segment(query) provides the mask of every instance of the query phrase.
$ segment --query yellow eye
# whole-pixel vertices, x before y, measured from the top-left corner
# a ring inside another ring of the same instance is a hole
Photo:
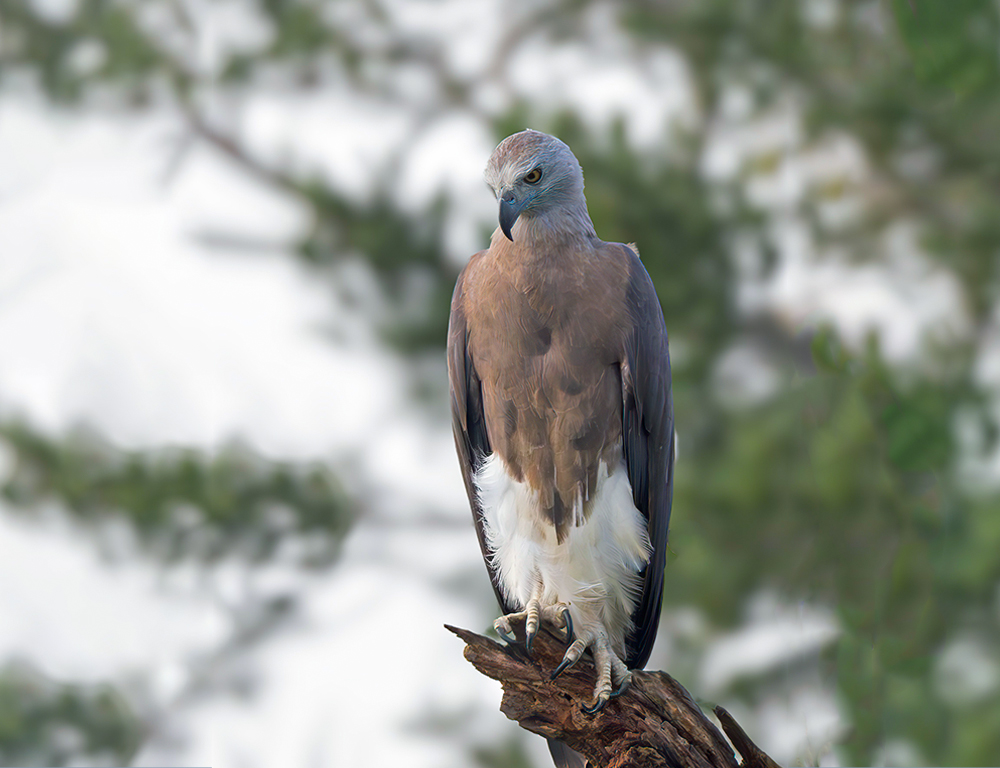
[[[536,184],[541,178],[542,174],[540,169],[536,168],[531,171],[524,177],[524,181],[530,184]]]

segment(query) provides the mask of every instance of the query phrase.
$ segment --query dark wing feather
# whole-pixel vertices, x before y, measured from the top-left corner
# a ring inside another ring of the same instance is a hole
[[[469,344],[469,336],[463,302],[463,292],[467,269],[459,276],[453,296],[449,323],[447,352],[453,431],[461,469],[472,512],[479,543],[498,602],[505,614],[513,612],[515,608],[504,600],[499,584],[499,576],[490,564],[483,520],[483,514],[474,483],[474,475],[492,451],[485,424],[480,381],[476,373]],[[479,255],[470,260],[470,266]]]
[[[629,668],[642,668],[647,661],[656,635],[661,607],[664,569],[671,509],[674,454],[674,430],[668,341],[662,312],[652,281],[635,252],[629,247],[630,277],[627,298],[632,326],[627,342],[622,370],[623,418],[623,441],[626,465],[637,509],[645,516],[652,553],[650,561],[643,572],[641,597],[632,616],[634,628],[626,640],[626,663]]]
[[[547,738],[548,745],[550,753],[556,768],[587,768],[588,764],[585,758],[580,754],[569,747],[564,743],[553,738]]]

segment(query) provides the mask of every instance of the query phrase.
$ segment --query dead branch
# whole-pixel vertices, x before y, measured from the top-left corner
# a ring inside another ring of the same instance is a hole
[[[528,656],[522,644],[505,646],[473,632],[445,625],[466,643],[464,656],[483,674],[501,682],[503,689],[501,712],[535,734],[559,739],[588,759],[593,768],[661,767],[684,768],[779,768],[769,757],[759,750],[723,708],[715,708],[721,723],[742,756],[742,763],[738,763],[728,742],[682,686],[665,672],[635,671],[629,691],[611,701],[596,716],[584,713],[581,706],[590,705],[596,673],[588,655],[554,681],[549,676],[561,659],[565,649],[563,641],[544,627],[539,633]],[[523,623],[515,628],[518,637],[523,639]]]
[[[736,748],[743,758],[742,763],[743,768],[780,768],[778,764],[756,746],[727,710],[720,706],[715,706],[714,711],[730,741]]]

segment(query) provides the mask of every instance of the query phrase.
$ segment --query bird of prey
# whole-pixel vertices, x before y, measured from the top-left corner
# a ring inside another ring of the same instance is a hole
[[[650,653],[658,625],[672,491],[674,434],[667,334],[656,292],[634,246],[600,241],[587,211],[581,166],[567,145],[553,136],[530,129],[505,138],[491,155],[484,175],[499,202],[499,225],[488,249],[474,255],[458,279],[452,302],[448,338],[448,362],[454,435],[481,549],[502,611],[494,626],[500,634],[509,635],[513,618],[525,618],[528,649],[542,620],[564,630],[569,646],[553,677],[591,650],[598,671],[593,701],[585,710],[595,712],[628,687],[632,669],[643,667]]]

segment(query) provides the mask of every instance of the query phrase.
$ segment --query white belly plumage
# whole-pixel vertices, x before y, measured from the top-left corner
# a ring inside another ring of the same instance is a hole
[[[521,610],[538,591],[543,605],[567,603],[577,628],[605,628],[614,649],[621,653],[640,588],[639,572],[649,559],[651,553],[644,516],[636,509],[624,462],[610,472],[604,461],[600,464],[595,493],[583,506],[580,525],[573,525],[562,543],[558,543],[555,529],[541,511],[537,494],[526,483],[513,480],[498,453],[491,454],[474,477],[484,515],[485,531],[494,569],[499,573],[501,588],[506,598]]]

